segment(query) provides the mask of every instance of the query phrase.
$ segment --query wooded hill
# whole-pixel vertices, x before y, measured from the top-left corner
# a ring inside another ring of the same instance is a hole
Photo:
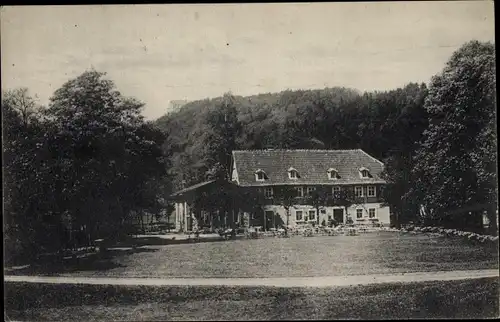
[[[350,88],[328,88],[317,90],[284,91],[279,93],[269,93],[244,97],[227,94],[222,97],[191,102],[177,112],[163,116],[155,122],[167,135],[169,141],[166,147],[170,148],[174,189],[178,189],[210,178],[212,169],[217,161],[210,157],[209,147],[220,149],[224,142],[215,142],[223,125],[231,121],[235,130],[224,133],[235,138],[231,149],[295,148],[345,149],[360,148],[377,158],[389,163],[389,168],[395,167],[402,172],[412,169],[411,159],[424,130],[427,126],[427,115],[423,105],[428,91],[425,84],[409,84],[404,87],[390,91],[362,93]],[[225,122],[219,123],[212,118],[219,113],[225,114]],[[227,169],[225,163],[222,168]]]
[[[483,210],[479,205],[487,205],[491,220],[496,221],[496,129],[494,121],[496,113],[495,49],[493,44],[472,41],[465,44],[452,55],[442,71],[433,77],[428,85],[411,83],[393,90],[361,93],[353,89],[345,88],[287,91],[242,97],[227,93],[222,97],[191,102],[177,112],[160,117],[155,123],[168,137],[164,149],[171,163],[170,172],[173,191],[215,177],[228,176],[231,151],[235,149],[288,148],[361,149],[384,162],[386,166],[385,176],[389,184],[383,195],[392,210],[404,220],[415,219],[420,210],[419,205],[425,205],[427,210],[426,219],[456,222],[457,218],[448,218],[448,214],[465,207]]]

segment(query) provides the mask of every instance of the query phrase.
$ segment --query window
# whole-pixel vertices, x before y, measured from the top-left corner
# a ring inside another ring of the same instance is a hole
[[[361,209],[356,209],[356,215],[357,219],[361,219],[363,216],[363,210]]]
[[[303,212],[301,211],[296,211],[296,221],[302,221],[303,219]]]
[[[329,179],[333,180],[338,178],[338,171],[336,169],[332,168],[331,168],[327,170]]]
[[[315,220],[315,216],[316,212],[315,210],[310,210],[309,213],[309,221],[311,221]]]
[[[368,186],[367,191],[367,196],[370,197],[375,197],[376,195],[376,191],[375,186]]]
[[[295,189],[297,192],[297,197],[302,197],[304,196],[303,192],[303,188],[301,187],[295,187]]]
[[[271,187],[266,187],[264,191],[265,197],[268,198],[272,198],[273,196],[273,188]]]
[[[259,169],[255,172],[256,180],[257,181],[265,181],[266,177],[266,175],[264,171],[260,169]]]
[[[358,197],[363,197],[363,187],[359,186],[356,186],[355,189],[355,196]]]
[[[295,179],[299,178],[299,176],[298,172],[295,168],[291,167],[288,170],[289,179]]]
[[[369,211],[369,218],[375,218],[376,216],[376,210],[374,208],[370,208]]]
[[[332,189],[332,193],[335,197],[336,196],[340,193],[340,186],[333,186]]]
[[[312,192],[313,191],[317,190],[316,189],[316,187],[307,187],[307,193],[309,196]]]
[[[369,178],[370,176],[369,169],[365,168],[366,167],[362,167],[359,169],[360,175],[363,178]]]

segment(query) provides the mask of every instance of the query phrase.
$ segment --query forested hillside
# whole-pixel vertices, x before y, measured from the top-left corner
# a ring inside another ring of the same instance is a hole
[[[487,209],[491,222],[496,221],[496,176],[495,79],[494,45],[471,40],[455,52],[444,67],[443,71],[432,78],[429,85],[412,83],[393,90],[361,93],[351,88],[329,88],[314,90],[287,91],[243,97],[227,94],[214,99],[191,102],[177,112],[162,117],[155,122],[168,138],[164,147],[171,163],[170,172],[173,190],[216,177],[228,177],[231,151],[235,149],[289,148],[342,149],[360,148],[385,163],[385,174],[388,184],[383,196],[393,212],[404,220],[412,220],[421,215],[419,206],[424,204],[428,211],[421,220],[456,222],[463,220],[471,212],[457,209],[470,209],[478,213]]]
[[[234,143],[229,144],[231,149],[298,148],[343,149],[361,148],[375,157],[388,162],[388,170],[395,168],[403,172],[411,168],[411,157],[423,131],[427,126],[427,117],[424,107],[427,90],[425,84],[409,84],[401,88],[384,92],[360,93],[354,89],[342,88],[329,88],[317,90],[284,91],[279,93],[257,95],[246,97],[227,95],[213,99],[191,102],[176,113],[169,114],[157,120],[157,125],[167,133],[172,154],[172,169],[175,189],[205,180],[213,175],[217,167],[227,171],[228,159],[224,158],[225,164],[217,165],[220,159],[209,157],[218,149],[223,148],[224,142],[219,141],[222,133],[229,137],[234,136]],[[235,131],[225,131],[224,127],[231,123]]]

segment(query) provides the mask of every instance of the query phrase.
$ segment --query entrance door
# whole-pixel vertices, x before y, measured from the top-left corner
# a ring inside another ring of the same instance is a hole
[[[275,228],[274,225],[274,212],[272,211],[265,211],[265,223],[264,228],[265,230],[269,230],[269,228]]]
[[[343,209],[333,209],[333,218],[337,223],[338,224],[344,223],[344,213]]]

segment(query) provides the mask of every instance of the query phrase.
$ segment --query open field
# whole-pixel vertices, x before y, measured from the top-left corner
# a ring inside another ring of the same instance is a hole
[[[266,320],[293,319],[339,319],[430,318],[473,318],[498,316],[499,307],[498,278],[487,278],[464,281],[455,281],[401,284],[388,284],[346,287],[320,288],[231,287],[215,286],[194,287],[190,286],[119,286],[54,284],[6,283],[6,320],[86,321],[105,320]]]
[[[423,235],[404,235],[394,232],[378,232],[355,236],[334,236],[312,237],[275,238],[211,242],[144,247],[126,250],[115,250],[104,256],[98,255],[82,258],[79,262],[59,267],[46,266],[30,267],[15,273],[21,275],[47,275],[113,277],[274,277],[335,276],[371,274],[385,274],[409,272],[489,269],[498,267],[498,249],[461,240]]]

